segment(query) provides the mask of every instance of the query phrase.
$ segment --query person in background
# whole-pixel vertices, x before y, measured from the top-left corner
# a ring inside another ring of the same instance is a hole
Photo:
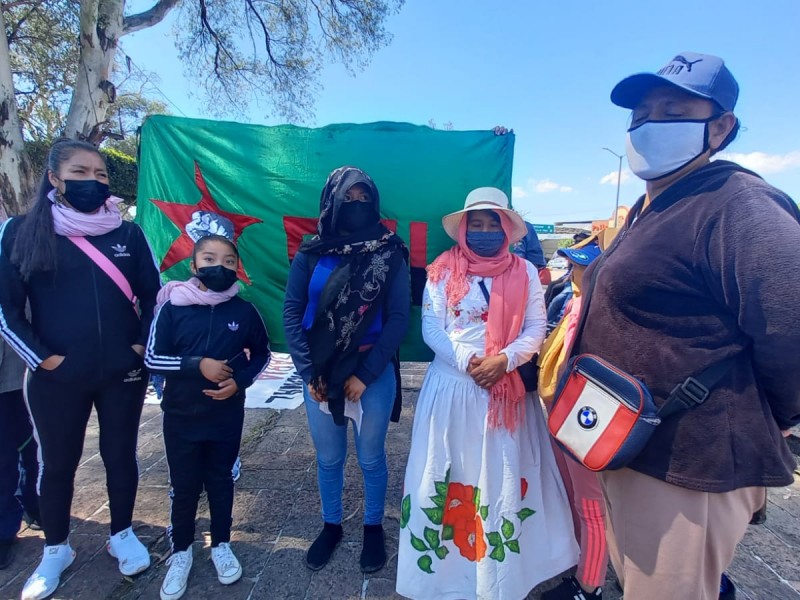
[[[554,451],[561,475],[570,499],[576,538],[580,547],[580,555],[575,576],[567,577],[554,589],[543,593],[542,600],[586,600],[603,598],[601,585],[605,582],[609,557],[606,539],[605,516],[605,503],[597,475],[567,455],[554,442]],[[570,276],[574,295],[567,303],[563,317],[545,342],[539,360],[539,395],[548,410],[552,403],[559,377],[565,366],[568,351],[574,337],[581,308],[581,289],[583,285],[583,275],[587,267],[601,255],[599,242],[595,240],[587,244],[557,251],[559,255],[565,257],[570,263]]]
[[[159,306],[148,341],[145,363],[149,370],[166,378],[162,403],[164,440],[171,484],[170,535],[173,553],[168,560],[169,568],[160,591],[161,600],[176,600],[185,594],[192,565],[197,505],[203,489],[207,494],[211,519],[211,556],[220,584],[229,585],[241,579],[243,569],[230,546],[234,493],[234,466],[238,458],[244,419],[245,389],[253,384],[270,360],[269,339],[261,316],[252,304],[238,297],[237,271],[239,267],[239,253],[232,239],[208,233],[195,243],[191,264],[192,278],[186,282],[173,281],[166,284],[158,296]]]
[[[100,452],[105,468],[111,518],[108,553],[117,560],[120,572],[129,577],[150,567],[150,555],[131,528],[138,483],[137,439],[147,383],[142,357],[160,285],[159,272],[140,226],[122,219],[118,206],[121,200],[110,195],[108,172],[102,155],[93,145],[73,139],[54,142],[49,152],[34,205],[26,215],[5,221],[0,227],[0,333],[28,366],[24,390],[39,450],[39,493],[40,515],[46,543],[41,561],[23,587],[22,600],[40,600],[57,590],[62,572],[74,562],[76,555],[68,541],[75,474],[81,457],[87,424],[93,408],[97,410]],[[30,305],[30,322],[25,312]]]
[[[356,167],[344,166],[331,172],[321,192],[318,235],[302,244],[291,265],[284,303],[284,325],[291,357],[304,383],[305,407],[317,459],[317,475],[322,507],[323,529],[306,553],[306,565],[314,571],[325,567],[342,538],[342,500],[349,420],[354,422],[356,450],[364,481],[363,544],[360,559],[361,572],[370,573],[382,569],[387,560],[382,522],[388,478],[385,441],[390,420],[399,420],[401,396],[397,351],[407,331],[410,311],[410,281],[405,243],[380,222],[380,200],[377,187],[369,175]]]
[[[25,364],[13,350],[0,337],[0,569],[5,569],[11,563],[17,535],[24,517],[32,528],[39,528],[39,512],[36,485],[38,471],[37,446],[22,392],[25,370]]]
[[[527,232],[523,238],[512,246],[512,249],[515,254],[523,258],[535,266],[542,286],[546,288],[551,282],[551,276],[538,235],[533,224],[526,221],[525,224]]]
[[[800,212],[791,198],[736,163],[710,159],[731,144],[740,127],[734,111],[740,88],[722,58],[686,51],[673,57],[658,73],[642,73],[625,78],[611,91],[611,102],[632,111],[627,137],[627,161],[633,173],[646,182],[646,193],[632,208],[626,225],[599,261],[588,269],[583,279],[595,278],[584,329],[574,353],[592,353],[646,384],[659,407],[674,393],[689,409],[663,418],[640,454],[625,468],[599,474],[607,509],[608,540],[612,563],[627,598],[702,600],[735,597],[733,582],[722,578],[753,514],[764,504],[765,487],[791,485],[796,463],[783,437],[800,419],[800,312],[794,299],[800,297],[800,279],[784,276],[796,268],[800,234]],[[721,372],[711,387],[681,385],[690,377],[699,377],[712,367]]]

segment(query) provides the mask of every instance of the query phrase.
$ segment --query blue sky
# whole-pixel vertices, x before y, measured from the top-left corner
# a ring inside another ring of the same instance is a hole
[[[705,52],[723,57],[742,88],[736,112],[745,128],[729,150],[732,158],[762,174],[769,181],[800,201],[800,79],[798,67],[800,60],[800,1],[776,0],[760,3],[744,0],[656,3],[628,0],[562,0],[554,3],[541,0],[407,0],[405,7],[387,23],[394,36],[392,44],[377,53],[367,68],[353,76],[334,63],[324,68],[314,118],[301,124],[317,127],[331,123],[389,120],[425,124],[432,118],[439,125],[449,121],[459,130],[489,129],[498,123],[513,128],[517,136],[514,167],[514,205],[535,223],[610,217],[615,203],[617,159],[601,148],[608,147],[623,155],[628,112],[611,104],[608,93],[617,81],[634,72],[656,70],[681,51]],[[174,16],[158,26],[124,38],[121,46],[139,67],[160,75],[159,89],[189,117],[205,117],[202,100],[191,97],[192,82],[184,76],[170,37]],[[629,205],[644,190],[643,183],[626,171],[624,162],[620,203]],[[268,124],[279,123],[256,107],[237,120]],[[150,0],[128,2],[132,11],[151,5]]]

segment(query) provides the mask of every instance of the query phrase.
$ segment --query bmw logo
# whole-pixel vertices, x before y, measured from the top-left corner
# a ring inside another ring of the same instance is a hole
[[[590,430],[596,427],[598,420],[597,414],[595,410],[588,406],[584,406],[579,411],[577,417],[580,427],[586,430]]]

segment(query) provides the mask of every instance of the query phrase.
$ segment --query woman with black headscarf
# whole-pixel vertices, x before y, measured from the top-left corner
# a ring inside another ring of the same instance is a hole
[[[284,325],[292,359],[305,384],[304,395],[310,431],[317,452],[318,476],[324,527],[306,555],[307,566],[315,571],[325,566],[342,537],[342,495],[347,445],[347,418],[355,422],[355,444],[364,480],[364,541],[360,562],[363,572],[373,572],[382,568],[386,561],[382,524],[388,475],[384,443],[390,419],[398,421],[400,406],[400,384],[397,351],[409,324],[410,290],[406,248],[402,240],[380,223],[379,192],[369,175],[354,167],[341,167],[331,172],[321,194],[318,235],[301,246],[292,263],[285,296]]]

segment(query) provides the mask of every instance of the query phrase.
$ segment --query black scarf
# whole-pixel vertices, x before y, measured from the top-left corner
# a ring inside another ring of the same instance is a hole
[[[301,245],[300,252],[315,255],[340,255],[341,260],[330,276],[321,293],[313,323],[307,334],[313,369],[312,385],[326,388],[329,408],[337,425],[344,425],[344,383],[356,371],[363,354],[359,352],[360,342],[374,321],[392,281],[399,269],[405,268],[408,252],[402,240],[378,221],[380,212],[378,190],[370,177],[358,168],[342,166],[330,175],[321,193],[318,235]],[[341,235],[337,229],[337,219],[347,191],[358,182],[368,187],[376,218],[375,223],[359,231]]]

